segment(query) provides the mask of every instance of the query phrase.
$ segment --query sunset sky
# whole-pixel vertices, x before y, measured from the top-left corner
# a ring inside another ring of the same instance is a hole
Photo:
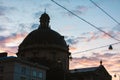
[[[65,40],[66,40],[72,54],[73,59],[70,63],[70,68],[72,69],[77,68],[92,67],[99,66],[99,65],[100,60],[102,60],[105,67],[109,72],[112,76],[116,73],[120,75],[120,24],[117,23],[113,20],[97,7],[89,0],[53,0],[55,1],[68,9],[78,16],[81,17],[97,27],[114,37],[114,39],[105,34],[99,30],[90,25],[83,21],[78,18],[54,3],[50,0],[0,0],[0,52],[4,52],[5,51],[9,53],[9,56],[15,55],[17,51],[19,45],[26,36],[29,33],[34,30],[38,28],[39,24],[39,18],[44,12],[46,8],[46,13],[48,13],[50,17],[50,23],[51,29],[52,29],[60,33],[61,35],[65,36]],[[120,0],[93,0],[95,3],[103,9],[117,21],[120,22]],[[112,43],[113,50],[108,50],[109,45],[111,45]],[[118,77],[116,78],[113,77],[113,80],[118,80]],[[101,47],[104,46],[106,47]],[[94,49],[97,48],[99,49]]]

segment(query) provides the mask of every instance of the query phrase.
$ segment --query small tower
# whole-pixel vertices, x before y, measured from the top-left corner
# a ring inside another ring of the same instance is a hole
[[[40,27],[38,28],[49,28],[49,22],[50,18],[48,14],[45,12],[43,12],[45,13],[41,15],[40,20]]]
[[[102,60],[100,60],[100,65],[102,65]]]

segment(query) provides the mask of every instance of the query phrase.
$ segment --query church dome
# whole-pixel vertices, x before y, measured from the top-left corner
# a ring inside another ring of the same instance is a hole
[[[37,45],[56,45],[60,47],[65,48],[65,49],[68,48],[68,47],[65,40],[64,41],[64,36],[62,36],[57,32],[53,30],[49,27],[49,22],[50,18],[49,18],[48,14],[45,13],[41,15],[40,20],[40,24],[39,28],[35,30],[28,34],[28,35],[19,46],[19,51],[22,49],[26,48],[30,46]]]

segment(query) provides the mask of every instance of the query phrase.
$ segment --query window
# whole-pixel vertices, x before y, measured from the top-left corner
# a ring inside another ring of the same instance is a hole
[[[36,77],[37,75],[36,71],[33,71],[33,76]]]
[[[21,72],[24,76],[26,73],[26,67],[22,67],[21,70]]]
[[[43,73],[41,72],[39,72],[38,75],[39,78],[43,78]]]

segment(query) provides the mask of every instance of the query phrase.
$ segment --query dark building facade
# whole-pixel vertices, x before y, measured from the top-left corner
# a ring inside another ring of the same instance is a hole
[[[27,60],[31,62],[37,63],[41,65],[43,65],[49,67],[49,71],[48,69],[47,72],[46,79],[49,80],[111,80],[111,77],[102,64],[98,67],[90,68],[79,69],[73,70],[69,70],[69,60],[71,53],[69,51],[69,46],[67,45],[65,39],[64,41],[64,36],[60,35],[60,34],[53,30],[49,27],[50,18],[48,14],[47,13],[43,13],[40,18],[40,24],[38,28],[30,33],[28,35],[19,46],[18,52],[17,55],[20,58],[24,60]]]
[[[20,61],[22,60],[22,63],[24,63],[24,61],[30,62],[30,64],[26,65],[26,64],[22,64],[19,66],[24,65],[29,68],[31,66],[27,66],[30,65],[32,62],[34,68],[37,68],[37,67],[34,66],[35,64],[42,65],[48,67],[46,74],[46,78],[42,79],[37,79],[39,78],[33,79],[29,79],[32,80],[67,80],[111,80],[111,77],[107,71],[102,64],[98,67],[87,68],[81,69],[69,70],[69,58],[71,58],[71,53],[69,51],[69,47],[64,39],[64,36],[61,35],[57,32],[53,30],[49,27],[50,18],[48,14],[47,13],[43,13],[40,18],[40,24],[38,28],[27,35],[26,37],[19,46],[18,49],[18,51],[17,56],[19,57],[14,60],[16,61]],[[38,72],[39,70],[40,68],[39,68],[38,67]],[[23,79],[21,80],[25,80],[27,79]],[[3,54],[2,56],[4,56]],[[18,60],[19,58],[20,60]],[[17,78],[16,80],[18,80]]]
[[[70,54],[68,44],[67,46],[65,39],[64,41],[64,36],[62,36],[58,33],[50,28],[49,25],[50,18],[48,14],[46,13],[45,13],[41,15],[40,20],[40,24],[39,28],[35,30],[28,34],[28,35],[19,46],[18,52],[17,55],[18,57],[23,59],[26,60],[33,62],[38,63],[45,66],[49,67],[49,70],[47,72],[47,80],[63,80],[65,78],[65,74],[68,73],[69,69],[69,58]]]
[[[111,75],[110,75],[102,64],[100,66],[96,67],[83,68],[79,69],[70,70],[70,76],[71,80],[112,80],[112,79]]]
[[[48,68],[42,65],[29,62],[16,57],[7,57],[3,56],[5,57],[0,57],[0,80],[46,80],[46,70],[48,70]]]

